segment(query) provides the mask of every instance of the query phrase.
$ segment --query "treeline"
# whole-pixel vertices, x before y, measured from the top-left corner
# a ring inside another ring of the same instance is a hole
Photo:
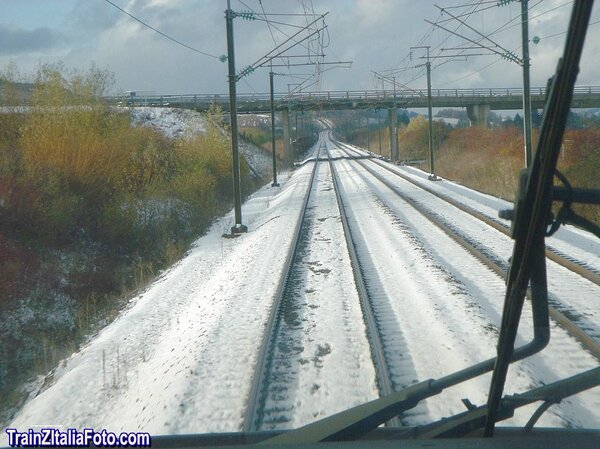
[[[436,174],[480,191],[492,194],[512,201],[516,192],[518,173],[524,165],[523,122],[521,115],[515,114],[514,118],[507,118],[491,112],[488,117],[489,127],[469,127],[465,110],[443,110],[438,114],[457,121],[458,127],[452,127],[438,119],[433,122],[433,142]],[[573,186],[591,188],[600,188],[596,175],[600,170],[600,118],[594,114],[578,114],[571,111],[568,116],[566,129],[558,165],[559,170],[565,174]],[[390,158],[390,144],[389,121],[380,117],[375,120],[371,117],[366,127],[368,112],[361,117],[359,111],[330,114],[336,124],[336,130],[351,142]],[[413,114],[409,116],[403,111],[399,111],[397,135],[400,161],[417,165],[424,170],[429,170],[429,154],[428,121],[424,116]],[[574,209],[582,213],[588,218],[600,224],[600,207],[574,205]],[[542,118],[540,111],[533,111],[532,116],[534,149]]]
[[[295,161],[301,159],[304,155],[318,139],[318,135],[321,129],[312,117],[308,115],[304,118],[298,129],[292,129],[292,143]],[[242,126],[239,131],[241,136],[248,141],[270,153],[272,152],[271,128],[269,124],[259,123],[254,126]],[[275,150],[278,161],[284,161],[284,145],[283,132],[281,128],[276,128],[275,137]]]
[[[466,186],[510,200],[514,200],[519,172],[524,166],[524,146],[522,129],[518,126],[507,124],[503,126],[485,128],[481,127],[451,128],[441,123],[434,123],[434,149],[436,174],[458,182]],[[600,125],[593,122],[586,124],[571,113],[569,122],[575,126],[566,129],[557,168],[564,174],[574,187],[600,188],[597,175],[600,170]],[[421,168],[429,171],[428,152],[428,134],[427,121],[423,118],[416,118],[398,131],[400,160],[422,160]],[[573,207],[597,223],[600,223],[600,207]],[[535,150],[539,130],[533,129],[533,145]]]
[[[68,72],[59,65],[43,65],[36,71],[27,106],[23,106],[23,93],[13,71],[2,78],[2,110],[0,114],[0,320],[0,394],[4,406],[17,403],[23,396],[15,387],[26,377],[53,367],[62,356],[77,348],[86,334],[115,314],[128,294],[143,285],[162,268],[178,259],[192,240],[204,232],[215,217],[229,209],[231,201],[231,157],[228,140],[221,131],[218,110],[206,117],[207,129],[204,134],[171,140],[150,127],[131,127],[129,112],[116,110],[103,101],[102,96],[112,81],[110,73],[93,67],[87,72]],[[243,163],[242,170],[245,193],[255,188]]]

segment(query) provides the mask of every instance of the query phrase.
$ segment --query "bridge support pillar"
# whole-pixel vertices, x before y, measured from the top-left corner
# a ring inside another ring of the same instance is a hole
[[[282,111],[282,125],[283,129],[284,151],[284,155],[283,162],[284,168],[290,170],[293,166],[293,151],[291,139],[291,133],[289,111],[286,109]]]
[[[467,114],[471,122],[471,126],[476,126],[487,127],[487,117],[491,109],[490,105],[486,104],[478,104],[474,105],[467,105]]]
[[[389,109],[390,125],[390,158],[392,162],[397,162],[399,159],[398,149],[397,134],[397,111],[396,107],[394,107]]]

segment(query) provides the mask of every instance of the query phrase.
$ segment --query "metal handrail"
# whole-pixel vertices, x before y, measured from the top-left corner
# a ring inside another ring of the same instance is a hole
[[[308,102],[316,101],[355,100],[373,100],[394,98],[394,92],[385,90],[349,90],[345,91],[328,91],[287,94],[279,93],[274,95],[275,99],[279,101]],[[117,102],[128,102],[133,101],[137,103],[155,105],[166,105],[171,103],[186,104],[202,104],[228,102],[228,94],[185,94],[183,95],[142,95],[138,96],[118,95],[105,97],[108,101]],[[501,97],[522,96],[523,88],[482,88],[460,89],[432,89],[432,96],[437,98],[492,97]],[[270,101],[270,93],[248,93],[246,94],[238,94],[237,98],[238,102],[248,103]],[[426,89],[403,90],[397,89],[395,95],[397,99],[422,98],[427,96]],[[600,94],[600,86],[575,86],[574,95],[585,95]],[[531,89],[531,94],[535,96],[546,96],[546,87],[535,87]]]

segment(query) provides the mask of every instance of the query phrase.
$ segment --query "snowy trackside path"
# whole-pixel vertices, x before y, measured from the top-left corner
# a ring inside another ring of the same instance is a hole
[[[480,220],[462,211],[445,201],[391,173],[378,165],[371,164],[371,168],[388,180],[399,186],[406,195],[414,200],[431,213],[436,215],[463,235],[465,239],[471,240],[480,250],[506,265],[512,253],[514,241],[508,236],[489,226]],[[556,308],[566,313],[583,329],[593,338],[600,342],[600,302],[596,300],[600,297],[600,287],[552,261],[547,259],[548,283],[552,305]],[[447,195],[456,187],[446,181],[440,183],[432,183],[424,180],[437,189]],[[389,191],[387,195],[395,196]],[[580,254],[578,251],[570,254]],[[577,290],[577,295],[572,294]]]
[[[408,165],[398,166],[394,164],[386,163],[389,168],[410,178],[416,183],[439,193],[446,195],[504,225],[510,228],[510,222],[498,217],[498,212],[503,209],[511,209],[514,205],[509,201],[476,191],[449,180],[444,180],[440,183],[428,181],[429,173]],[[547,239],[546,243],[548,247],[563,255],[574,257],[588,268],[600,274],[600,240],[590,233],[569,225],[563,225],[552,237]],[[354,150],[365,155],[373,155],[379,158],[375,153],[370,153],[353,145],[347,145]]]
[[[240,429],[259,345],[274,293],[291,240],[291,232],[297,220],[310,177],[312,164],[306,164],[279,188],[264,187],[243,205],[244,223],[248,225],[250,232],[235,239],[225,239],[221,236],[233,223],[230,215],[215,224],[206,236],[199,239],[189,254],[132,303],[126,311],[80,351],[55,370],[52,385],[26,404],[9,426],[23,429],[49,424],[82,429],[86,427],[103,428],[113,431],[147,431],[153,434],[223,431],[236,431]],[[0,445],[6,444],[6,433],[0,432]]]
[[[433,189],[451,196],[462,203],[479,211],[491,218],[510,227],[509,221],[498,218],[498,210],[509,209],[513,207],[512,203],[496,197],[472,190],[450,181],[445,180],[441,183],[435,183],[427,182],[428,173],[409,166],[394,167],[399,172],[409,176]],[[573,256],[590,268],[600,273],[600,240],[590,233],[569,225],[564,225],[558,230],[555,235],[547,239],[546,243],[548,247],[553,249],[562,254]]]

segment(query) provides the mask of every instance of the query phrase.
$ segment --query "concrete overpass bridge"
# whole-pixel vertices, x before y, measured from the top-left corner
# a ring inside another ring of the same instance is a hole
[[[427,108],[427,90],[402,90],[392,91],[370,90],[360,91],[332,91],[285,94],[275,94],[275,110],[284,112],[330,110],[421,108]],[[513,110],[522,108],[523,88],[479,88],[477,89],[432,89],[432,105],[437,108],[466,108],[470,118],[474,124],[485,124],[485,118],[490,110]],[[215,105],[220,107],[225,112],[229,111],[228,94],[157,95],[139,94],[132,93],[128,96],[111,97],[110,100],[124,104],[131,104],[155,106],[181,107],[204,111]],[[237,101],[238,113],[270,113],[270,97],[268,93],[256,93],[254,94],[238,94]],[[572,108],[591,108],[600,107],[600,86],[575,86]],[[546,87],[531,88],[532,108],[543,109],[546,95]]]
[[[398,108],[426,108],[428,104],[427,90],[400,90],[392,91],[370,90],[360,91],[336,91],[314,92],[275,95],[275,110],[281,113],[284,145],[284,165],[291,166],[292,143],[291,136],[290,113],[301,111],[347,110],[360,109],[388,109],[390,116],[390,146],[393,160],[398,159],[398,148],[395,130]],[[487,114],[492,110],[515,110],[522,109],[523,90],[519,88],[481,88],[477,89],[432,89],[432,106],[438,108],[460,108],[465,107],[472,124],[476,126],[487,126]],[[225,113],[229,112],[229,99],[227,94],[157,95],[153,95],[130,92],[129,96],[120,96],[108,98],[111,102],[127,105],[143,105],[157,107],[175,107],[206,111],[217,105]],[[270,113],[270,93],[256,93],[254,94],[238,94],[237,99],[238,114]],[[575,86],[571,108],[600,108],[600,86]],[[532,108],[542,109],[545,102],[546,88],[535,87],[531,91]]]

